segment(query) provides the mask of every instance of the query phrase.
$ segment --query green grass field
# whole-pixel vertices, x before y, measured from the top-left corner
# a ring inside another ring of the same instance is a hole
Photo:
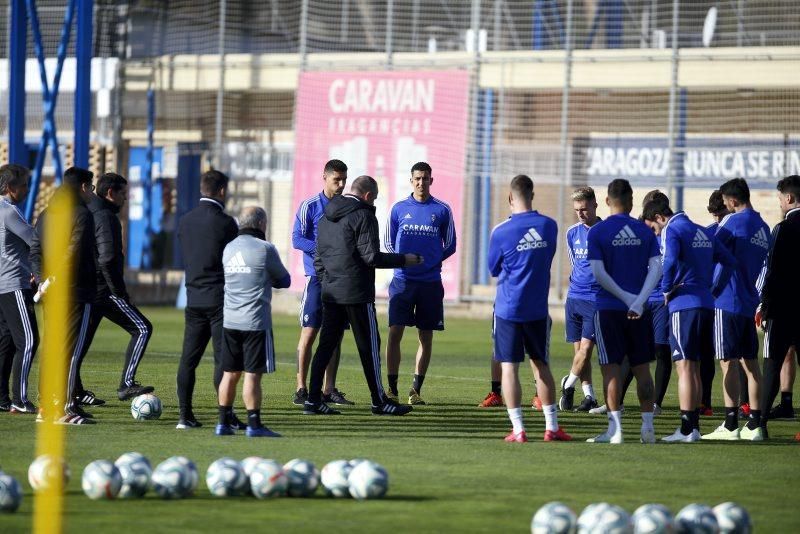
[[[749,509],[758,532],[800,532],[800,513],[793,507],[800,497],[800,445],[792,440],[800,425],[794,422],[771,422],[771,440],[761,443],[666,445],[644,446],[638,443],[639,415],[632,409],[623,417],[629,443],[617,447],[582,442],[605,429],[605,417],[560,413],[560,422],[577,440],[570,443],[541,443],[544,422],[541,413],[526,411],[526,425],[534,441],[523,445],[502,442],[510,426],[504,409],[480,409],[475,407],[488,391],[490,341],[488,321],[450,319],[447,330],[436,337],[433,360],[422,395],[429,403],[403,418],[377,417],[369,414],[369,397],[351,337],[346,337],[338,385],[358,404],[337,417],[307,417],[290,401],[295,379],[294,357],[298,331],[294,316],[275,316],[275,334],[279,371],[265,378],[264,423],[283,434],[281,439],[218,438],[212,434],[217,412],[211,379],[212,357],[208,352],[199,370],[195,401],[197,416],[206,426],[194,431],[176,431],[175,373],[182,340],[183,314],[173,309],[154,308],[144,310],[157,329],[137,376],[141,382],[154,385],[165,406],[159,421],[137,422],[130,417],[129,403],[115,401],[125,342],[124,332],[105,322],[84,365],[84,383],[110,403],[93,411],[99,425],[67,428],[68,461],[73,471],[66,502],[65,523],[68,532],[197,532],[243,528],[300,532],[526,532],[535,509],[547,501],[562,500],[578,513],[587,503],[608,501],[631,511],[643,503],[660,502],[676,512],[691,501],[714,504],[733,499]],[[314,498],[259,501],[251,498],[218,499],[210,495],[202,482],[196,496],[182,501],[162,501],[150,493],[144,500],[95,502],[82,495],[79,478],[85,465],[96,458],[114,459],[125,451],[140,451],[154,464],[179,453],[194,460],[202,474],[215,458],[257,455],[285,462],[298,456],[312,460],[319,467],[334,459],[364,457],[383,463],[390,475],[390,489],[386,499],[362,502],[325,498],[320,491]],[[27,481],[27,467],[33,459],[36,426],[32,417],[1,414],[0,419],[0,468],[20,479],[26,494],[17,514],[0,514],[1,533],[26,532],[31,529],[33,496]],[[563,327],[556,325],[551,343],[553,372],[557,380],[568,371],[572,349],[563,341]],[[658,436],[673,432],[677,422],[675,374],[662,415],[655,420]],[[400,392],[409,385],[413,368],[414,336],[406,335]],[[533,392],[531,375],[524,369],[524,396],[529,399]],[[722,417],[703,418],[704,431],[710,431]],[[715,391],[719,397],[721,384],[715,382]]]

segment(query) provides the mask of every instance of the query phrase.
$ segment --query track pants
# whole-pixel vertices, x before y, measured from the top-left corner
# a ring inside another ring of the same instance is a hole
[[[83,386],[80,380],[80,368],[83,357],[86,353],[88,332],[92,309],[92,303],[76,303],[69,307],[67,319],[67,347],[66,354],[70,354],[67,388],[66,410],[71,410],[78,406],[77,396],[83,392]]]
[[[323,302],[323,316],[318,345],[311,364],[311,372],[309,388],[309,401],[316,403],[321,402],[323,379],[325,370],[341,340],[348,322],[354,335],[355,341],[374,406],[384,404],[384,391],[382,385],[381,370],[380,337],[377,323],[374,303],[367,303],[347,305]]]
[[[177,375],[177,392],[181,414],[183,415],[192,410],[192,400],[196,377],[196,371],[210,339],[212,340],[214,359],[214,385],[217,390],[221,381],[223,372],[221,362],[221,358],[223,331],[223,306],[210,307],[185,307],[185,323],[183,347]]]
[[[9,379],[11,379],[11,400],[18,405],[28,400],[28,379],[32,365],[39,343],[39,336],[36,316],[34,310],[32,290],[19,289],[8,293],[0,294],[0,349],[0,400],[9,400]]]

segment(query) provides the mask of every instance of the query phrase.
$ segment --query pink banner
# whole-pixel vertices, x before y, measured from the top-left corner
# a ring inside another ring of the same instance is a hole
[[[410,169],[415,162],[426,161],[432,166],[434,181],[431,190],[434,197],[450,204],[457,230],[461,229],[464,174],[467,131],[469,77],[466,71],[403,71],[399,72],[313,72],[301,74],[296,104],[294,193],[293,204],[295,211],[303,200],[322,191],[322,169],[327,159],[340,159],[348,165],[349,180],[366,173],[378,180],[380,192],[375,206],[382,237],[389,211],[394,202],[411,194]],[[442,275],[446,298],[455,299],[459,293],[460,254],[458,252],[443,263]],[[294,249],[291,260],[292,288],[302,290],[303,277],[302,252]],[[379,270],[376,277],[378,293],[385,295],[392,272]]]

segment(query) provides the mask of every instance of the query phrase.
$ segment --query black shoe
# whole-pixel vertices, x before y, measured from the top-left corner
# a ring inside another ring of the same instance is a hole
[[[598,407],[598,403],[594,398],[590,396],[586,396],[581,403],[576,409],[576,411],[581,412],[587,412],[590,410]]]
[[[67,413],[59,418],[56,422],[56,424],[73,425],[86,425],[97,424],[97,422],[92,419],[83,417],[75,413],[68,409]]]
[[[769,413],[769,420],[795,420],[795,412],[792,406],[787,406],[780,404],[772,408],[772,409]]]
[[[564,376],[561,381],[561,396],[558,403],[558,408],[562,411],[568,411],[573,409],[574,405],[574,398],[575,388],[573,387],[565,388],[564,386],[569,377],[570,376]]]
[[[176,425],[176,429],[182,430],[185,429],[199,428],[203,424],[196,420],[193,414],[189,414],[187,415],[182,415],[179,420],[178,424]]]
[[[23,402],[17,402],[11,403],[10,409],[11,413],[24,414],[31,414],[35,415],[38,411],[31,401],[25,401]]]
[[[238,419],[235,413],[231,413],[230,418],[230,423],[229,425],[231,429],[236,430],[247,430],[247,425]]]
[[[117,391],[119,400],[124,401],[136,397],[140,395],[151,393],[154,391],[154,387],[150,386],[143,386],[135,382],[133,382],[130,386],[126,386],[120,387]]]
[[[306,388],[300,388],[294,393],[293,400],[293,404],[302,406],[308,399],[308,392]]]
[[[3,400],[5,401],[0,401],[0,412],[9,412],[11,409],[11,401],[9,400]]]
[[[387,398],[385,398],[383,404],[376,406],[372,405],[371,409],[373,414],[378,415],[383,415],[402,416],[412,411],[413,407],[409,405],[402,405]]]
[[[92,414],[87,412],[76,403],[73,407],[68,407],[65,411],[65,415],[76,415],[86,419],[93,419],[94,417]]]
[[[345,394],[334,388],[333,392],[329,395],[323,395],[322,400],[326,403],[332,403],[338,405],[354,405],[355,403],[345,398]]]
[[[81,405],[88,406],[101,406],[107,404],[104,400],[97,398],[94,393],[88,390],[84,390],[82,393],[78,394],[75,398]]]
[[[340,415],[341,412],[328,406],[328,405],[323,402],[316,403],[305,401],[303,405],[303,415]]]

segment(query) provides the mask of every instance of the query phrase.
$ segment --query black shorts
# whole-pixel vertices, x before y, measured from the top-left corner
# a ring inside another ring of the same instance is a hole
[[[796,317],[779,317],[766,320],[766,327],[764,339],[764,358],[773,359],[783,361],[790,347],[794,346],[796,350],[796,357],[800,362],[800,330],[797,326],[797,321]]]
[[[222,352],[222,370],[228,372],[271,373],[275,371],[275,357],[272,330],[250,331],[244,331],[224,328]]]

